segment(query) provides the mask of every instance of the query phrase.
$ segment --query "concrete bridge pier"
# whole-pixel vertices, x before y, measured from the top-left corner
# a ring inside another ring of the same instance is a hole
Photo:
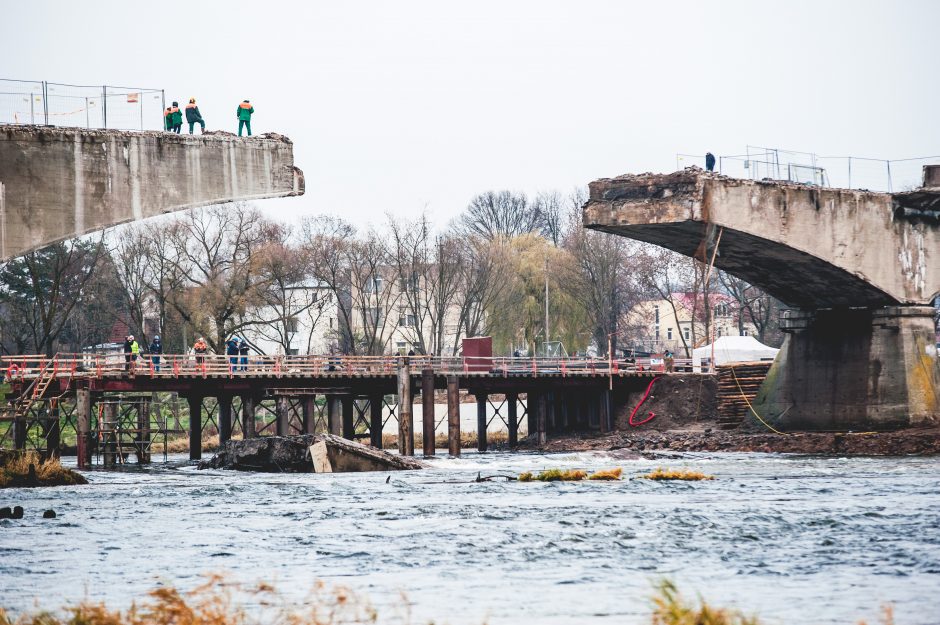
[[[934,309],[929,306],[890,306],[878,308],[785,311],[780,321],[787,337],[754,404],[757,413],[780,429],[828,430],[843,431],[864,429],[883,430],[934,423],[940,418],[940,374],[934,326]]]

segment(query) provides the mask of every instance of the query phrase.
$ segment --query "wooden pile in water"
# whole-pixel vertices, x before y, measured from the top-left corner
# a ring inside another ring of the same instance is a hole
[[[761,385],[766,377],[772,362],[757,362],[737,363],[717,366],[718,385],[716,398],[717,400],[718,426],[723,429],[732,429],[739,426],[744,421],[749,411],[747,402],[753,402]]]

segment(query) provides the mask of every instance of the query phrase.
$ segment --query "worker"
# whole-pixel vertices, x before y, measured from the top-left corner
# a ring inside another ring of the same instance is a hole
[[[171,132],[173,131],[173,122],[172,107],[168,106],[165,110],[164,114],[165,130]]]
[[[189,125],[189,134],[194,134],[194,124],[199,123],[201,127],[201,133],[205,134],[205,124],[194,98],[190,98],[189,103],[187,104],[185,112],[187,121]]]
[[[195,343],[193,347],[193,351],[196,357],[196,361],[197,365],[203,365],[205,361],[205,356],[208,351],[208,345],[203,337],[199,337]]]
[[[250,103],[246,98],[238,107],[236,113],[237,118],[239,121],[238,135],[242,137],[242,132],[243,126],[247,131],[247,135],[251,137],[251,128],[250,124],[251,116],[254,112],[253,106]]]
[[[664,368],[665,372],[670,372],[670,373],[674,371],[674,355],[671,350],[666,349],[664,356]]]
[[[156,372],[160,372],[161,357],[163,350],[161,339],[159,335],[156,335],[148,348],[151,355],[151,361]]]
[[[171,130],[180,135],[182,124],[182,113],[179,108],[178,104],[175,100],[170,108],[171,124]]]
[[[247,371],[249,349],[249,345],[247,341],[242,338],[239,342],[239,348],[241,371]]]
[[[239,337],[233,336],[226,342],[226,353],[229,357],[230,368],[233,372],[238,370],[238,359],[240,344]]]
[[[713,172],[715,167],[716,161],[715,156],[711,152],[707,152],[705,157],[706,171]]]
[[[136,368],[136,362],[138,358],[140,351],[140,347],[138,343],[132,334],[127,338],[130,342],[130,357],[131,361],[130,363],[131,367],[130,368],[132,373]]]
[[[125,338],[125,341],[123,345],[123,351],[125,355],[125,371],[129,371],[131,364],[132,340],[132,336],[128,334]]]

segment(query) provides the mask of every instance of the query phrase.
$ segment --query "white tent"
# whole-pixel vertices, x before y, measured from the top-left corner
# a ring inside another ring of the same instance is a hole
[[[716,365],[739,362],[773,361],[779,350],[763,344],[751,336],[725,336],[717,339],[714,343],[697,348],[693,350],[693,371],[700,372],[702,363],[708,363],[712,356],[712,351],[714,346],[714,359]]]

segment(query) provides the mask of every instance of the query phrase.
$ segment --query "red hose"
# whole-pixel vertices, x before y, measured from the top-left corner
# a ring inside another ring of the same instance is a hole
[[[638,422],[634,422],[634,418],[638,410],[647,399],[654,384],[659,378],[657,377],[652,380],[648,386],[644,395],[640,402],[639,402],[630,415],[628,422],[630,426],[635,427],[646,423],[653,419],[656,416],[654,412],[650,411],[648,417],[643,420]]]

